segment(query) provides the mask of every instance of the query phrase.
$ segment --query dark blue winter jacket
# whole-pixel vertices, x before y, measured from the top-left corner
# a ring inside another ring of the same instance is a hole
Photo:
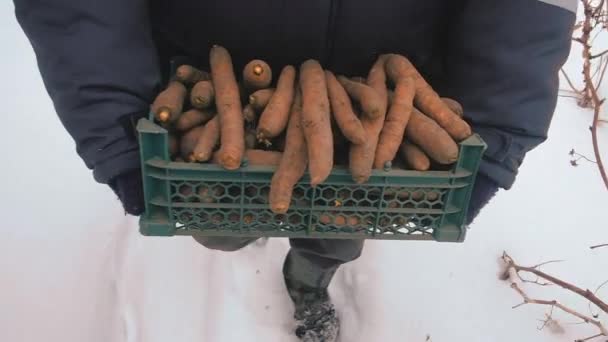
[[[455,98],[464,105],[466,118],[490,146],[479,171],[506,189],[512,185],[526,153],[545,140],[557,100],[559,70],[569,54],[577,0],[373,0],[318,0],[296,1],[274,0],[249,1],[239,0],[14,0],[18,21],[32,44],[45,85],[62,122],[75,141],[77,151],[99,182],[106,183],[119,174],[139,167],[137,142],[130,135],[134,119],[146,115],[151,102],[158,91],[170,56],[183,55],[194,57],[200,65],[206,65],[209,47],[214,43],[227,47],[233,56],[236,69],[252,58],[267,59],[276,71],[285,64],[298,64],[308,58],[319,59],[326,68],[348,75],[365,75],[378,54],[392,52],[407,55],[443,96]]]

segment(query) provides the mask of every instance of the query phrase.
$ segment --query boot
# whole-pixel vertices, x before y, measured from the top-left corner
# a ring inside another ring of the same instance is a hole
[[[298,288],[300,289],[290,289],[289,292],[295,305],[295,312],[294,316],[297,325],[295,331],[295,335],[303,342],[333,342],[337,341],[340,323],[336,312],[326,289]]]

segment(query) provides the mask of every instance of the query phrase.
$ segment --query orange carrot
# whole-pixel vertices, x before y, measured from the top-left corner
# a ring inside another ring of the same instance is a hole
[[[442,101],[439,96],[424,79],[407,58],[403,56],[395,54],[389,54],[386,63],[386,72],[391,81],[395,83],[402,77],[410,77],[415,81],[416,94],[414,100],[415,105],[419,110],[433,119],[443,128],[457,141],[461,141],[472,134],[470,126],[466,122],[462,120]]]
[[[460,117],[463,117],[464,111],[462,105],[457,101],[453,99],[445,97],[442,97],[441,100],[456,114]]]
[[[161,91],[155,99],[151,106],[151,109],[155,116],[156,120],[163,123],[176,120],[178,118],[182,111],[184,101],[187,91],[185,87],[182,83],[175,81],[171,81],[165,90]]]
[[[405,130],[409,120],[413,106],[414,90],[414,84],[412,78],[405,77],[398,80],[396,84],[393,100],[388,112],[386,116],[386,120],[380,134],[378,143],[375,154],[374,168],[379,169],[383,168],[385,163],[393,161],[399,149],[400,143],[402,142]]]
[[[220,46],[216,45],[211,48],[210,55],[210,60],[211,72],[216,94],[215,98],[221,130],[221,146],[219,152],[220,164],[226,169],[230,170],[239,169],[244,151],[244,122],[238,84],[237,84],[233,69],[232,60],[228,51]]]
[[[366,116],[361,117],[361,121],[366,133],[366,143],[359,145],[351,145],[349,155],[349,166],[353,180],[357,183],[363,183],[367,181],[371,175],[377,143],[384,123],[386,112],[388,97],[388,91],[386,85],[386,75],[384,69],[385,57],[380,56],[371,68],[367,78],[367,83],[378,93],[381,100],[380,107],[380,116],[372,119]]]
[[[176,79],[181,82],[187,85],[194,84],[202,80],[210,80],[210,75],[206,72],[202,71],[190,65],[182,65],[177,68],[176,73]]]
[[[338,76],[338,80],[342,85],[351,98],[352,98],[359,103],[364,114],[371,118],[375,118],[381,116],[382,100],[379,94],[373,88],[366,84],[353,81],[343,76]]]
[[[179,151],[179,142],[177,137],[173,134],[169,134],[168,137],[169,156],[172,157],[176,155]]]
[[[282,153],[275,151],[270,151],[255,149],[250,149],[245,151],[244,157],[247,159],[247,165],[252,166],[278,166],[282,157]],[[219,161],[216,152],[213,156],[212,163],[218,163]]]
[[[260,116],[257,129],[257,134],[258,140],[263,141],[278,136],[286,127],[291,104],[293,100],[296,71],[293,66],[289,65],[282,70],[277,83],[277,87],[264,110]]]
[[[194,108],[183,113],[178,119],[175,125],[176,130],[181,131],[186,131],[194,127],[205,123],[211,119],[215,114],[215,113],[209,110],[201,110]]]
[[[348,95],[331,71],[325,71],[326,80],[331,108],[335,121],[346,138],[354,144],[363,144],[365,141],[365,132],[359,119],[354,112]]]
[[[220,133],[220,129],[218,117],[216,116],[204,125],[204,129],[196,144],[190,157],[190,161],[205,162],[209,160],[212,156],[214,150],[219,140]]]
[[[270,66],[263,60],[256,59],[251,61],[244,67],[243,72],[243,82],[246,88],[252,90],[256,90],[268,87],[272,81],[272,72]]]
[[[193,151],[204,129],[204,126],[198,126],[193,128],[187,132],[181,137],[180,146],[180,155],[183,160],[189,161]]]
[[[294,186],[301,178],[305,174],[308,159],[302,122],[302,109],[301,96],[298,90],[295,96],[294,102],[292,106],[287,130],[286,143],[283,154],[278,167],[273,176],[271,182],[269,200],[271,210],[275,213],[285,213],[288,209],[290,205]]]
[[[318,61],[309,59],[300,66],[300,76],[299,83],[302,93],[302,122],[308,153],[309,162],[310,182],[313,187],[323,182],[328,176],[333,166],[333,139],[330,122],[330,108],[324,72]]]
[[[268,88],[262,89],[256,91],[249,96],[249,104],[257,111],[263,111],[269,102],[275,90],[274,88]]]
[[[245,133],[245,141],[246,151],[249,149],[255,149],[255,148],[257,144],[257,140],[255,131],[251,129],[247,129]]]
[[[243,115],[244,119],[246,122],[251,123],[255,122],[257,116],[255,111],[251,105],[249,104],[247,104],[243,109]]]
[[[417,146],[413,144],[406,139],[401,146],[401,154],[403,158],[406,162],[409,167],[415,170],[421,171],[425,171],[429,170],[430,166],[430,160],[428,156]]]
[[[203,109],[208,108],[213,105],[214,95],[214,90],[213,85],[211,81],[206,80],[197,82],[192,89],[190,95],[190,101],[192,105],[196,108]]]
[[[458,146],[444,129],[438,125],[435,121],[420,112],[418,109],[414,108],[412,112],[409,124],[406,127],[406,135],[409,140],[418,146],[432,159],[441,164],[451,164],[457,160],[459,151]]]

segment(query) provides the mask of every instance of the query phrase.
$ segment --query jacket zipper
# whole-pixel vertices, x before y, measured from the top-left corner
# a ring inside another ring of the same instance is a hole
[[[330,9],[328,18],[328,22],[326,34],[325,50],[323,63],[324,67],[328,68],[332,68],[331,63],[333,59],[333,55],[334,41],[336,32],[336,28],[337,14],[340,0],[330,0]]]

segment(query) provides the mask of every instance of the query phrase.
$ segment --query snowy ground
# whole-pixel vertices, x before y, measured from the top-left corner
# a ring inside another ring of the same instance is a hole
[[[187,238],[145,238],[138,234],[136,220],[125,216],[108,188],[96,184],[76,155],[72,142],[59,123],[40,80],[31,48],[16,23],[11,2],[0,3],[0,39],[6,47],[0,65],[4,128],[1,140],[6,152],[0,178],[2,188],[0,255],[0,341],[123,342],[218,342],[241,341],[290,342],[291,305],[281,283],[280,267],[288,245],[284,239],[271,240],[266,246],[251,246],[232,254],[208,251]],[[608,278],[608,249],[589,251],[589,245],[608,242],[606,212],[608,195],[593,164],[570,167],[567,153],[571,148],[592,156],[588,126],[592,113],[579,109],[569,98],[560,100],[548,141],[529,155],[513,190],[501,192],[482,213],[463,244],[441,244],[429,242],[368,242],[361,258],[339,270],[331,289],[343,321],[342,342],[463,341],[571,341],[594,333],[584,325],[565,325],[566,333],[558,335],[536,329],[545,310],[530,305],[512,311],[511,307],[521,301],[506,283],[497,280],[497,258],[505,249],[522,263],[532,264],[551,259],[566,259],[565,263],[546,266],[546,270],[576,281],[582,287],[594,288]],[[573,296],[562,296],[562,301],[588,312]],[[574,50],[568,67],[576,73],[579,50]],[[608,129],[603,129],[604,160],[608,160]],[[546,288],[534,292],[550,299],[557,289]],[[565,323],[574,321],[557,315]],[[599,294],[608,297],[608,288]]]

